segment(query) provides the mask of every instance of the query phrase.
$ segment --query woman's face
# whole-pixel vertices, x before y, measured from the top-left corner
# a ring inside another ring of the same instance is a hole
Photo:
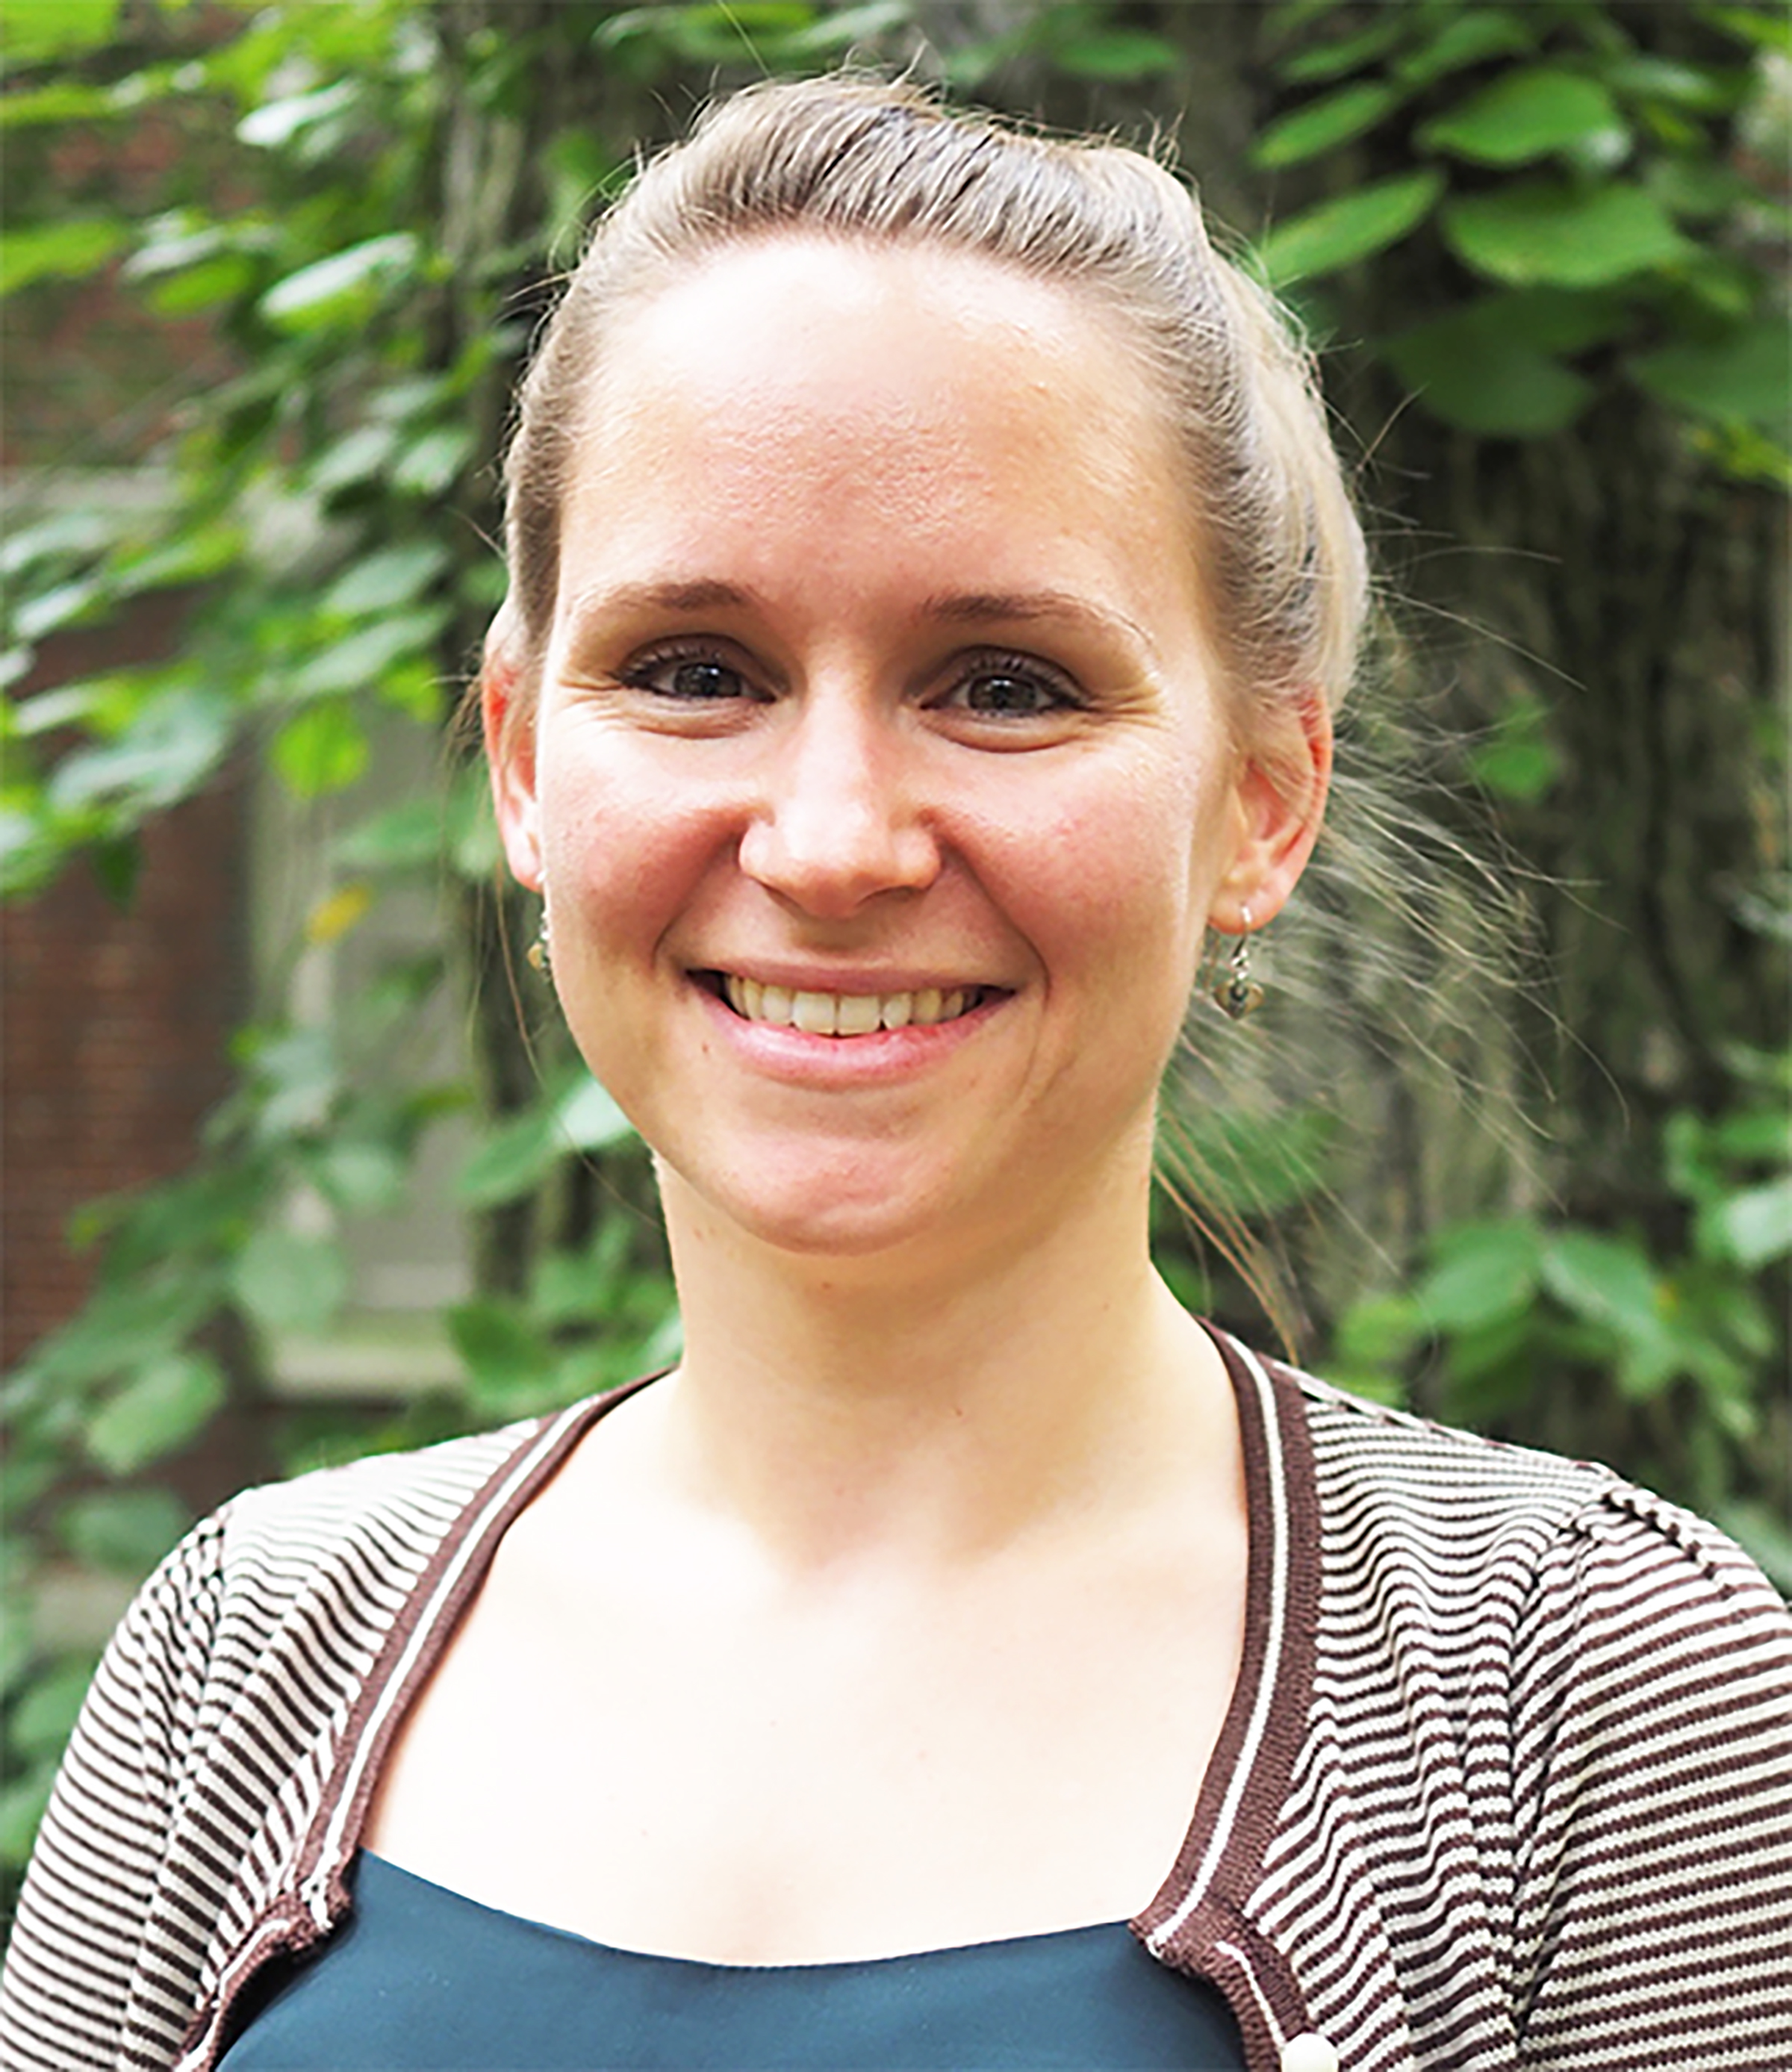
[[[610,345],[564,509],[560,586],[532,730],[489,705],[501,826],[518,877],[547,891],[556,984],[584,1055],[669,1169],[668,1193],[784,1248],[861,1254],[899,1245],[1006,1246],[1104,1188],[1143,1186],[1158,1080],[1176,1036],[1205,926],[1268,919],[1297,874],[1311,836],[1232,742],[1207,648],[1184,502],[1152,393],[1113,328],[1075,297],[975,257],[785,237],[730,248],[628,314]]]

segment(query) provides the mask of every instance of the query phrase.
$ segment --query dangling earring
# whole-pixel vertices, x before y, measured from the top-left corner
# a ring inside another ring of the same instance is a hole
[[[1227,971],[1212,995],[1216,1004],[1233,1022],[1241,1021],[1260,1005],[1264,997],[1262,985],[1251,980],[1249,940],[1252,923],[1247,906],[1240,909],[1244,928],[1235,939],[1228,961]]]
[[[551,977],[549,921],[545,898],[537,935],[526,952],[527,961],[533,970],[544,977]]]

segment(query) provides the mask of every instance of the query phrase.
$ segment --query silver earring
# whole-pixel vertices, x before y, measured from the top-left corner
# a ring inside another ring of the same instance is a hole
[[[1244,928],[1235,939],[1228,960],[1227,972],[1211,996],[1219,1007],[1234,1022],[1243,1020],[1260,1005],[1264,997],[1263,986],[1251,979],[1249,943],[1252,923],[1248,906],[1240,909]]]
[[[547,907],[544,902],[536,936],[526,952],[527,961],[533,970],[545,977],[551,976],[549,926]]]

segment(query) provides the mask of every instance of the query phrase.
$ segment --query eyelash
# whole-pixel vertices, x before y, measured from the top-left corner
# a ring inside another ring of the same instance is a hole
[[[668,644],[634,660],[618,672],[617,680],[629,688],[677,702],[696,705],[734,702],[738,698],[753,699],[756,695],[745,671],[724,651],[701,640]],[[703,666],[734,679],[740,689],[720,696],[666,689],[653,680],[660,672],[682,664]]]
[[[1043,701],[1031,709],[1017,711],[995,708],[980,710],[965,705],[955,707],[979,718],[1015,723],[1086,707],[1087,701],[1070,678],[1032,656],[993,650],[960,658],[955,668],[953,679],[940,703],[944,705],[976,684],[1000,679],[1027,685],[1044,693]]]
[[[943,690],[928,701],[931,709],[961,711],[970,717],[998,724],[1018,724],[1066,711],[1084,709],[1087,702],[1070,677],[1030,655],[989,650],[955,658],[951,679]],[[745,669],[724,649],[701,639],[662,646],[633,660],[618,672],[617,680],[626,686],[672,702],[695,706],[765,701],[768,694],[754,688]],[[997,679],[1025,685],[1042,694],[1040,702],[1029,708],[976,707],[960,701],[975,685]],[[731,679],[738,688],[723,693],[674,689],[655,680],[683,664],[706,668]]]

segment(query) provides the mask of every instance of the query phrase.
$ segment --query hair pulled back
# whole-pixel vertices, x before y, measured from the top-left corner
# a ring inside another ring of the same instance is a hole
[[[1234,722],[1252,742],[1268,741],[1292,706],[1318,698],[1335,709],[1350,684],[1367,597],[1364,549],[1305,356],[1271,298],[1213,249],[1194,195],[1163,167],[1136,151],[1111,144],[1057,141],[941,106],[915,87],[840,75],[750,88],[710,108],[688,140],[654,158],[594,228],[524,381],[506,473],[511,621],[523,686],[532,684],[555,606],[562,509],[607,338],[629,306],[727,246],[783,231],[965,252],[1081,293],[1131,331],[1165,401],[1165,433],[1183,457],[1200,567]]]

